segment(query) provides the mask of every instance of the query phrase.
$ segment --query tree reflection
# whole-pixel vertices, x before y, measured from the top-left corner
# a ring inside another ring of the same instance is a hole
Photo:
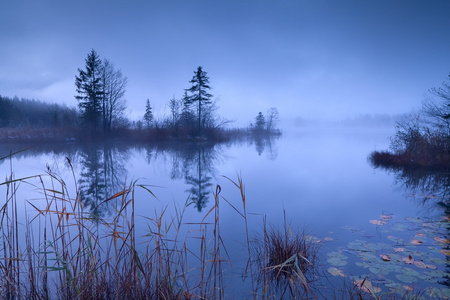
[[[118,192],[123,189],[127,172],[125,165],[129,155],[127,149],[121,149],[107,145],[91,145],[82,147],[78,154],[78,161],[81,168],[80,175],[78,182],[81,196],[84,206],[88,208],[94,217],[102,217],[109,212],[110,207],[107,203],[101,204],[107,199]]]
[[[190,203],[193,203],[200,213],[209,201],[209,194],[211,193],[212,181],[216,174],[214,166],[217,161],[221,156],[222,151],[220,145],[207,143],[174,143],[166,145],[154,145],[153,148],[145,148],[147,160],[150,164],[149,160],[154,160],[162,156],[167,162],[168,160],[171,167],[170,172],[170,178],[173,180],[182,178],[189,187],[186,191],[189,195]]]
[[[214,173],[213,164],[215,157],[214,147],[203,145],[191,146],[183,162],[184,177],[186,184],[191,186],[189,190],[191,200],[199,212],[201,212],[208,202],[212,184],[211,181]]]
[[[275,140],[276,140],[281,136],[279,135],[259,133],[255,133],[255,134],[250,135],[248,139],[248,143],[249,145],[253,145],[254,144],[256,150],[259,156],[261,156],[267,149],[267,154],[269,158],[269,159],[273,160],[276,159],[278,154],[277,149],[275,146]]]

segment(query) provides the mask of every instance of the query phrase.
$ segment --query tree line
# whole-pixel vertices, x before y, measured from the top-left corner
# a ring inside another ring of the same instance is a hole
[[[162,138],[175,137],[208,139],[222,134],[225,126],[229,121],[221,118],[218,113],[218,100],[213,98],[207,72],[200,66],[195,70],[188,87],[183,90],[183,96],[178,99],[174,96],[167,104],[170,110],[170,115],[162,118],[156,118],[149,98],[144,102],[145,112],[140,120],[131,122],[125,115],[127,104],[125,97],[128,78],[110,60],[101,58],[93,48],[86,56],[84,68],[78,68],[75,78],[75,98],[78,102],[77,109],[68,107],[64,105],[50,104],[40,101],[14,98],[0,97],[0,127],[14,127],[18,128],[31,127],[60,127],[81,129],[83,136],[116,135],[119,131],[130,130],[145,131],[145,135]],[[250,131],[260,133],[264,132],[277,133],[276,126],[279,117],[276,108],[271,108],[264,117],[261,112],[256,116],[255,123],[250,125]]]
[[[48,103],[37,100],[20,98],[17,97],[11,98],[3,96],[0,96],[0,127],[24,128],[29,127],[36,127],[40,128],[49,127],[73,127],[78,125],[78,112],[75,108],[64,105],[53,103]]]

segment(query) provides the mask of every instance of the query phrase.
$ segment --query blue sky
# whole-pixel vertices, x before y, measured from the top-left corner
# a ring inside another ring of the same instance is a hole
[[[252,121],[259,111],[265,112],[269,107],[277,107],[282,120],[288,121],[300,117],[306,119],[336,120],[368,113],[406,113],[419,106],[429,88],[440,85],[447,78],[450,71],[450,1],[386,0],[368,1],[276,0],[261,0],[119,1],[114,0],[72,1],[23,0],[19,1],[1,1],[0,6],[0,96],[15,96],[76,105],[74,80],[78,68],[84,68],[84,61],[90,49],[95,49],[102,58],[107,58],[128,77],[129,84],[127,88],[128,116],[133,119],[142,118],[147,97],[154,107],[156,114],[168,113],[167,103],[171,97],[181,97],[197,67],[201,65],[210,77],[211,93],[219,99],[220,114],[240,125],[245,125]]]

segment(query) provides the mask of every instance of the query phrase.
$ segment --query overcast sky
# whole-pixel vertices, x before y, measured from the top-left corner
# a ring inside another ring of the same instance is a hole
[[[226,0],[141,1],[95,0],[58,1],[34,0],[0,1],[0,95],[11,97],[15,96],[76,105],[74,81],[78,68],[84,68],[85,58],[91,49],[95,49],[101,58],[107,58],[128,77],[129,84],[127,88],[128,116],[133,119],[142,118],[147,97],[153,105],[157,114],[168,113],[167,103],[173,96],[180,98],[198,66],[202,66],[210,78],[211,93],[219,99],[220,112],[224,117],[245,125],[252,121],[259,111],[265,112],[269,107],[277,107],[283,120],[290,120],[297,117],[333,120],[368,113],[406,113],[419,106],[429,88],[439,85],[448,78],[450,70],[450,1],[386,0],[325,1],[315,0],[271,0]]]

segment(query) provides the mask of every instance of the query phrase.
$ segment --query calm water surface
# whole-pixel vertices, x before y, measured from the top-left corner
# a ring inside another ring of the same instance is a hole
[[[372,168],[367,159],[372,150],[388,149],[391,130],[335,129],[305,130],[286,131],[280,139],[256,139],[224,145],[193,144],[143,145],[88,145],[81,147],[74,145],[38,145],[15,156],[12,161],[4,160],[0,166],[0,175],[6,177],[13,168],[16,178],[44,173],[48,168],[61,176],[72,190],[79,185],[87,206],[96,214],[107,217],[112,207],[97,205],[132,182],[148,185],[156,199],[143,189],[136,189],[136,210],[141,217],[137,222],[139,234],[145,235],[147,229],[145,217],[153,218],[165,209],[165,213],[173,216],[188,202],[184,217],[185,223],[200,222],[213,205],[212,191],[220,184],[222,196],[239,209],[243,210],[239,191],[225,176],[236,181],[239,175],[245,184],[246,201],[250,233],[261,232],[263,216],[267,218],[267,223],[282,227],[284,217],[294,229],[307,227],[310,234],[322,240],[321,253],[321,266],[327,278],[327,286],[341,287],[344,280],[352,281],[365,278],[384,292],[394,288],[403,291],[411,288],[423,290],[443,298],[450,297],[448,273],[449,269],[448,250],[448,199],[435,197],[445,186],[432,192],[420,188],[421,181],[416,185],[394,173]],[[233,263],[226,271],[226,276],[235,297],[240,298],[248,289],[248,284],[241,277],[246,258],[244,221],[229,204],[221,200],[221,234]],[[20,188],[21,197],[28,199],[38,198],[36,186],[23,184]],[[1,157],[24,146],[1,145]],[[70,158],[76,177],[75,183],[65,157]],[[415,263],[405,262],[411,256]],[[384,261],[380,255],[390,255]]]

